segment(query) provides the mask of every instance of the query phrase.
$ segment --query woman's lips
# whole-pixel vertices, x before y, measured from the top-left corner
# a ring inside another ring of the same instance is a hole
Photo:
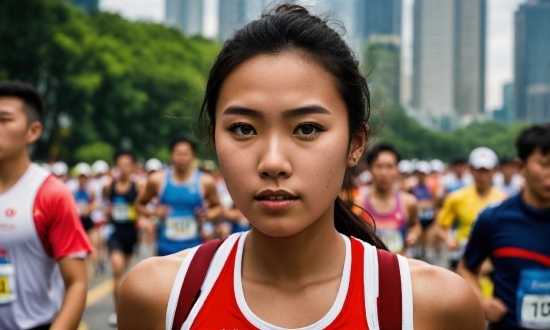
[[[256,199],[256,201],[260,206],[263,209],[270,212],[280,212],[285,211],[289,209],[294,205],[295,205],[298,199],[296,198],[292,198],[294,199],[284,199],[280,200],[266,199]]]

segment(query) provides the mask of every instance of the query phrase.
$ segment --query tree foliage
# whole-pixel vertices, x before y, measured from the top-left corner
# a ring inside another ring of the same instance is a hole
[[[83,11],[60,0],[2,0],[0,4],[0,37],[4,43],[0,55],[0,79],[12,79],[26,81],[36,86],[45,98],[48,114],[44,121],[45,133],[37,147],[36,158],[61,158],[72,162],[84,159],[82,150],[107,150],[98,147],[101,143],[119,147],[124,143],[144,157],[156,156],[175,132],[185,132],[196,135],[196,124],[206,76],[220,47],[215,43],[199,37],[186,37],[178,31],[158,24],[139,22],[129,22],[116,14],[97,12],[87,15]],[[63,127],[62,117],[71,125]]]

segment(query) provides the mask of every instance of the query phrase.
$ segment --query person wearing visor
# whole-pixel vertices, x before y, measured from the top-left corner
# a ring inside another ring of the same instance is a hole
[[[444,201],[443,205],[437,217],[437,236],[444,241],[451,252],[451,269],[455,270],[466,246],[471,228],[479,212],[489,205],[495,202],[500,202],[506,198],[506,195],[492,186],[492,178],[498,165],[498,159],[493,150],[485,147],[480,147],[473,150],[470,154],[469,159],[470,170],[474,180],[474,184],[460,189],[449,194]]]
[[[502,203],[488,208],[480,214],[475,224],[463,258],[459,264],[458,273],[470,284],[480,301],[491,329],[550,329],[550,124],[532,126],[522,132],[516,142],[518,157],[515,162],[521,173],[525,178],[524,190]],[[493,275],[494,285],[493,294],[489,297],[484,296],[478,283],[481,265],[486,258],[490,258],[494,267]]]

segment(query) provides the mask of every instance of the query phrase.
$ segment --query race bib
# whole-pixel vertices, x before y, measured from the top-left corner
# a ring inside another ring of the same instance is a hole
[[[77,201],[78,210],[80,215],[84,214],[88,211],[89,205],[90,204],[86,201],[80,200],[81,201]]]
[[[430,206],[426,206],[426,207],[420,209],[419,215],[419,219],[422,221],[428,221],[434,219],[434,208]]]
[[[114,203],[112,209],[112,217],[113,221],[118,222],[124,222],[131,221],[135,220],[136,216],[136,212],[134,207],[126,203]]]
[[[165,228],[166,226],[165,234],[168,239],[178,241],[193,239],[197,238],[199,233],[198,222],[193,216],[189,216],[187,217],[168,217],[165,221]]]
[[[15,271],[14,266],[8,263],[6,264],[0,264],[0,305],[5,304],[11,303],[17,300],[15,285]]]
[[[385,230],[379,232],[378,235],[379,237],[386,246],[390,252],[395,253],[401,253],[404,249],[404,239],[401,231],[395,230]]]
[[[528,328],[537,329],[550,329],[550,270],[524,270],[521,273],[517,291],[517,317],[518,325]]]

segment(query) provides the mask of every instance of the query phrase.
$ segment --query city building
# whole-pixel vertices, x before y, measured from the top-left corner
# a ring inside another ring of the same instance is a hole
[[[493,119],[497,121],[510,124],[514,122],[515,115],[514,112],[514,87],[513,83],[508,83],[503,86],[503,104],[501,108],[493,112]]]
[[[88,12],[92,11],[93,10],[97,10],[99,7],[99,0],[67,0],[71,3],[84,9]]]
[[[169,26],[175,26],[187,35],[193,35],[202,34],[204,29],[204,0],[165,0],[165,24]]]
[[[388,35],[401,36],[402,6],[402,0],[356,0],[355,21],[355,33],[356,37],[365,40],[369,40],[372,35]]]
[[[428,122],[445,123],[438,129],[447,129],[467,124],[484,114],[485,92],[484,94],[485,74],[486,0],[416,0],[414,4],[413,76],[412,107],[418,115],[431,117]]]
[[[529,0],[521,5],[515,15],[515,116],[517,120],[532,122],[550,121],[550,0]]]

